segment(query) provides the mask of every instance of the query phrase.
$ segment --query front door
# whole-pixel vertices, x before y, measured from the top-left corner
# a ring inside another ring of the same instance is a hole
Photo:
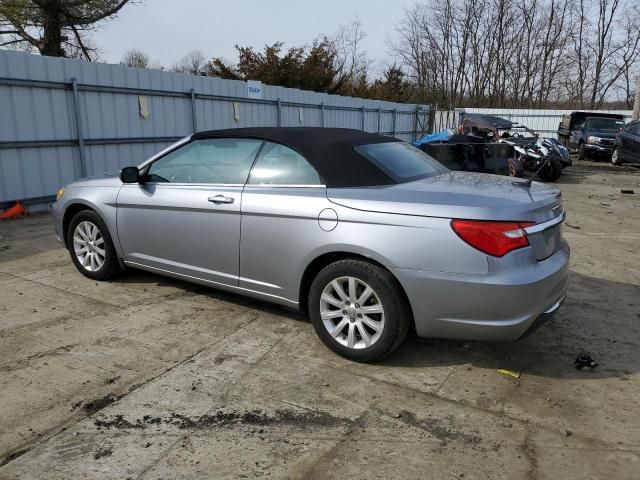
[[[145,182],[140,184],[125,184],[117,197],[117,231],[126,262],[130,264],[227,285],[237,285],[239,276],[240,214],[243,187],[254,159],[262,144],[258,139],[203,139],[193,141],[181,146],[156,160],[142,171]]]

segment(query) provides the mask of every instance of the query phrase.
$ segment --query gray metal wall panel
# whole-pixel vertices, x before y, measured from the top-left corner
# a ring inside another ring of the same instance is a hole
[[[77,60],[46,57],[0,50],[0,203],[15,199],[37,198],[53,194],[60,186],[79,177],[81,169],[74,97],[71,85],[72,77],[77,79],[80,123],[84,140],[84,167],[86,176],[116,171],[123,166],[139,163],[168,144],[168,139],[193,133],[192,88],[196,96],[194,103],[198,130],[256,126],[274,126],[278,124],[277,100],[281,100],[280,119],[282,126],[321,126],[323,122],[321,103],[325,105],[323,126],[362,129],[362,107],[383,111],[366,111],[364,115],[365,131],[376,132],[392,132],[394,115],[387,110],[397,109],[396,132],[405,139],[413,137],[400,132],[413,130],[415,105],[394,103],[263,85],[263,101],[247,100],[246,82],[86,62]],[[138,95],[148,96],[149,114],[145,119],[139,114]],[[234,117],[234,105],[240,117]],[[207,98],[206,95],[229,98]],[[17,146],[15,142],[28,142]]]

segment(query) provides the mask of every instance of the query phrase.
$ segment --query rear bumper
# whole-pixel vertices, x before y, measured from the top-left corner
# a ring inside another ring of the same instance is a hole
[[[543,261],[532,263],[528,249],[511,252],[508,267],[495,274],[481,275],[468,275],[446,274],[421,270],[393,269],[409,298],[413,313],[418,336],[428,337],[490,341],[508,341],[517,339],[546,321],[557,311],[567,293],[569,282],[569,259],[570,249],[564,240],[560,249]]]
[[[520,338],[523,338],[528,336],[550,320],[551,320],[562,304],[567,296],[563,297],[557,302],[547,310],[541,314],[530,324],[528,328],[523,334]]]

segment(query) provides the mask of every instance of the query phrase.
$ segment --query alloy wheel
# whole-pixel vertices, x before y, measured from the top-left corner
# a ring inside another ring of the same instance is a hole
[[[349,348],[358,349],[368,348],[377,342],[382,334],[385,324],[385,315],[383,305],[378,295],[370,285],[360,279],[350,276],[336,278],[327,284],[323,290],[320,299],[320,315],[325,328],[336,341]]]
[[[95,272],[101,269],[105,262],[105,256],[104,239],[98,227],[93,223],[89,221],[82,221],[76,226],[73,236],[73,243],[74,253],[80,265],[86,270],[90,272]]]

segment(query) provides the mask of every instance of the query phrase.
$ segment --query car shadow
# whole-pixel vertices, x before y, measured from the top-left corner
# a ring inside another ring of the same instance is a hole
[[[522,374],[556,378],[585,379],[616,377],[626,380],[629,375],[640,371],[640,286],[592,277],[572,272],[571,284],[566,301],[558,312],[551,320],[529,336],[513,342],[498,343],[427,339],[411,337],[395,352],[385,359],[381,364],[409,368],[421,368],[446,365],[511,370]],[[600,365],[594,369],[576,369],[574,362],[579,353],[587,353]]]
[[[265,313],[281,316],[291,320],[309,322],[308,316],[304,313],[294,309],[245,296],[243,295],[189,282],[136,269],[127,269],[126,273],[112,280],[114,283],[131,284],[145,284],[152,283],[161,287],[170,287],[177,288],[183,291],[207,297],[216,300],[233,303],[236,305],[256,310]]]
[[[412,333],[397,350],[376,365],[381,366],[409,368],[423,368],[449,366],[473,367],[489,369],[508,369],[522,374],[553,378],[586,379],[613,377],[626,378],[640,369],[640,286],[596,278],[572,272],[571,283],[567,299],[555,317],[529,336],[513,342],[482,342],[418,338]],[[127,283],[155,283],[159,285],[168,285],[203,296],[286,318],[290,320],[309,323],[308,316],[304,313],[259,300],[145,272],[133,270],[117,281]],[[577,370],[573,363],[579,353],[588,353],[600,365],[594,369]]]

